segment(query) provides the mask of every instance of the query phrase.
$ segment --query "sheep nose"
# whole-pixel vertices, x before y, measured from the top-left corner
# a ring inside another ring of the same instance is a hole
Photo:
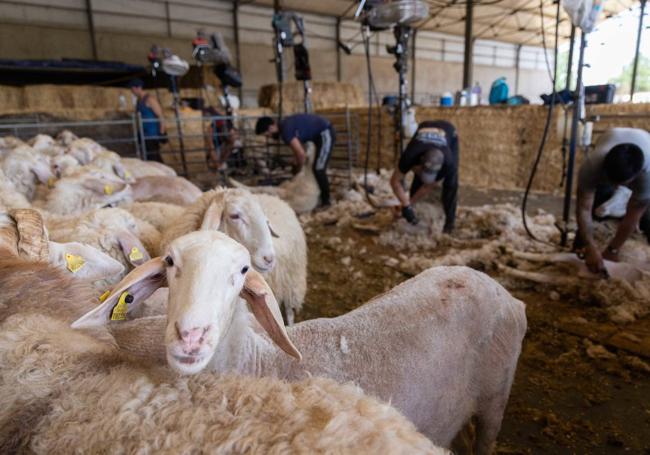
[[[267,255],[263,256],[263,259],[268,266],[272,265],[274,263],[275,259],[274,255]]]
[[[189,355],[196,355],[205,341],[204,336],[210,326],[202,327],[196,327],[189,330],[183,330],[176,324],[175,324],[177,336],[181,342],[183,351]]]

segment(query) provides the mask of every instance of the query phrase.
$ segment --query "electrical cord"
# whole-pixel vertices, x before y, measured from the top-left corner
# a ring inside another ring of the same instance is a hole
[[[366,154],[364,166],[364,191],[367,201],[373,208],[378,209],[378,208],[370,198],[368,190],[368,174],[372,129],[371,131],[372,121],[373,91],[376,99],[378,100],[371,68],[370,53],[370,37],[367,32],[363,32],[362,37],[364,45],[368,77],[368,113],[366,139]],[[382,144],[378,144],[379,148]]]
[[[530,229],[527,223],[527,202],[538,167],[541,160],[548,136],[557,94],[556,85],[559,30],[560,8],[560,0],[557,1],[554,53],[554,66],[552,75],[550,71],[550,65],[548,61],[546,39],[544,28],[544,23],[543,0],[540,0],[540,12],[542,35],[542,42],[546,58],[547,67],[552,83],[552,95],[542,137],[536,158],[531,171],[524,194],[522,202],[521,211],[522,220],[525,231],[530,238],[538,242],[544,243],[548,243],[537,238]]]

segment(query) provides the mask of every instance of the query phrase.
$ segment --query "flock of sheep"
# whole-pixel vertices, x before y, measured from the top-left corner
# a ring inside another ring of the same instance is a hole
[[[302,227],[292,207],[277,196],[253,193],[244,188],[217,188],[204,192],[163,164],[123,158],[89,139],[64,131],[56,138],[38,135],[26,143],[11,136],[0,140],[0,451],[40,453],[64,451],[282,453],[446,453],[472,420],[475,424],[474,452],[492,452],[510,392],[526,328],[525,307],[489,276],[466,267],[436,267],[425,271],[349,313],[333,319],[317,319],[293,324],[294,313],[300,310],[307,288],[307,247]]]

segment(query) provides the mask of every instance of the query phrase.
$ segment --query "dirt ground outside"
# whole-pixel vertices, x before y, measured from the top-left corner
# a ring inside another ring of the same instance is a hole
[[[650,454],[650,360],[639,353],[599,344],[597,334],[605,332],[621,332],[647,339],[650,335],[650,317],[622,326],[617,326],[603,317],[602,310],[592,303],[570,295],[560,295],[538,285],[528,284],[509,285],[498,272],[488,271],[492,277],[500,281],[518,298],[526,304],[528,330],[509,402],[499,437],[497,454],[596,454],[629,453]],[[376,233],[333,224],[312,223],[308,226],[309,262],[308,291],[304,308],[297,320],[335,316],[346,313],[410,277],[408,273],[391,266],[385,256],[399,258],[401,252],[378,243]],[[506,202],[518,204],[521,196],[515,193],[473,190],[463,187],[461,194],[461,205],[478,205]],[[534,195],[530,203],[531,211],[541,207],[556,214],[561,210],[561,199]],[[392,222],[390,213],[384,209],[371,216],[376,224],[385,226]],[[574,324],[575,320],[586,321],[584,325]]]

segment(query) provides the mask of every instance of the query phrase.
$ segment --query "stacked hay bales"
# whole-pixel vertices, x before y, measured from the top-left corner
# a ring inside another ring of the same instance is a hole
[[[168,143],[160,145],[163,162],[173,168],[180,175],[185,175],[183,164],[184,159],[188,175],[194,176],[209,172],[207,166],[205,149],[208,136],[208,124],[202,119],[202,111],[185,108],[179,109],[180,133],[176,121],[174,109],[164,108],[165,122],[168,138]],[[181,134],[182,140],[184,153],[181,153]]]
[[[312,81],[311,85],[312,89],[312,93],[311,98],[314,109],[329,108],[351,106],[360,106],[364,104],[364,99],[358,86],[349,83],[318,81]],[[304,85],[302,81],[291,81],[282,84],[283,104],[283,113],[295,113],[304,111]],[[258,104],[262,107],[267,107],[276,112],[278,111],[280,96],[280,91],[279,84],[270,84],[261,87],[258,94]]]

